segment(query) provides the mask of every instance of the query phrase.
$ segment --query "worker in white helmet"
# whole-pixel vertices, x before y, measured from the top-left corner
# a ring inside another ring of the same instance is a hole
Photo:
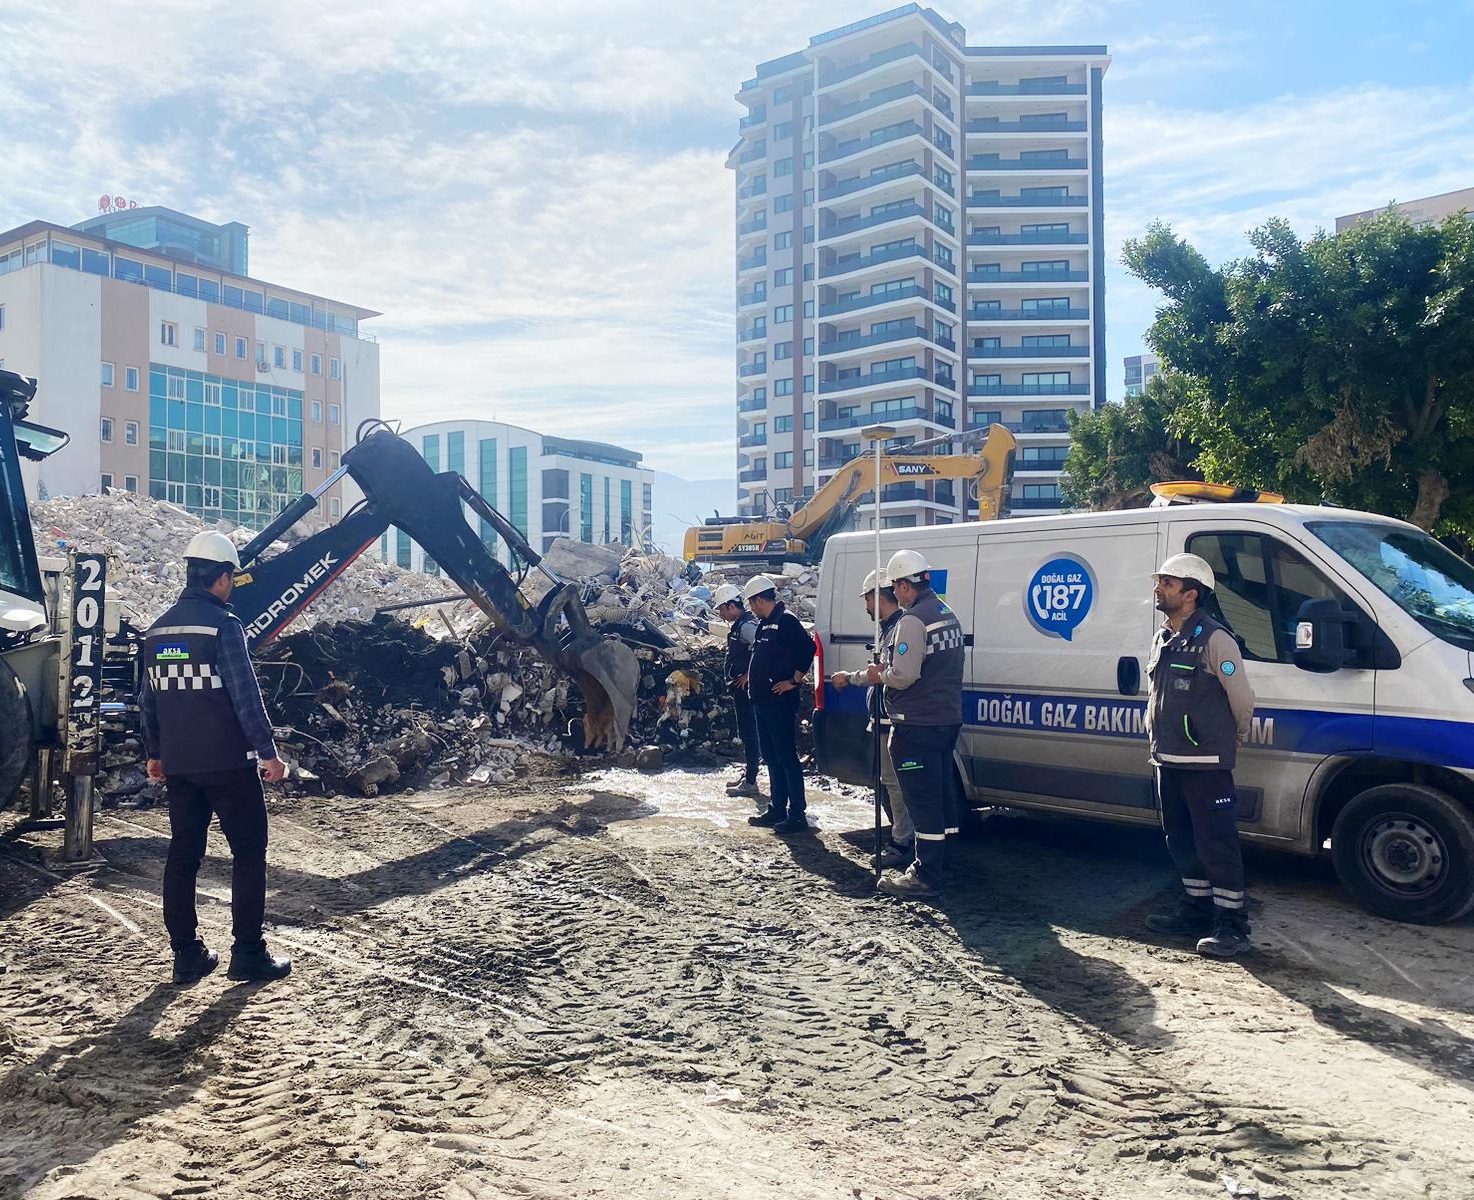
[[[890,841],[881,849],[877,864],[880,869],[903,867],[912,861],[914,831],[895,772],[889,745],[890,720],[882,703],[880,707],[881,784],[884,808],[891,821]],[[861,595],[868,616],[874,620],[878,605],[882,648],[903,612],[885,573],[871,570],[862,582]],[[867,684],[867,667],[851,672],[835,671],[828,682],[837,689]]]
[[[902,898],[936,897],[944,885],[947,837],[956,824],[953,756],[961,725],[965,635],[957,618],[931,587],[931,566],[920,552],[900,549],[891,558],[885,570],[898,601],[905,611],[882,646],[881,664],[868,667],[868,681],[884,685],[884,704],[893,723],[890,737],[891,755],[908,814],[915,827],[915,858],[903,873],[883,876],[877,883],[877,889]]]
[[[1224,958],[1251,949],[1245,881],[1237,824],[1233,771],[1237,749],[1249,732],[1255,701],[1233,633],[1203,610],[1216,584],[1211,564],[1194,553],[1169,556],[1153,575],[1153,597],[1165,620],[1153,639],[1148,670],[1147,728],[1152,762],[1155,767],[1160,816],[1170,853],[1184,888],[1176,912],[1148,915],[1147,926],[1159,933],[1197,938],[1198,953]]]
[[[780,835],[808,834],[803,773],[797,750],[797,731],[802,684],[816,654],[813,638],[777,597],[777,582],[766,575],[756,575],[744,585],[742,593],[759,622],[748,671],[748,693],[754,707],[763,757],[768,766],[769,804],[763,813],[748,817],[749,824],[772,827]]]
[[[233,856],[231,896],[233,947],[228,976],[234,980],[270,982],[290,973],[291,960],[272,957],[263,939],[266,875],[267,820],[262,781],[277,782],[286,775],[249,657],[243,626],[228,604],[240,559],[234,544],[222,533],[204,530],[193,538],[185,550],[187,584],[178,601],[147,630],[143,646],[142,721],[149,777],[166,782],[171,836],[163,879],[163,916],[174,954],[173,982],[191,984],[212,972],[220,961],[199,936],[196,909],[196,877],[204,855],[211,816],[217,815]]]
[[[740,590],[734,585],[726,584],[717,588],[712,597],[712,603],[718,615],[729,624],[726,645],[725,676],[734,701],[738,732],[744,751],[745,767],[742,778],[726,787],[727,794],[756,798],[761,795],[758,785],[760,758],[758,733],[752,704],[747,694],[748,674],[758,623],[753,613],[744,606]]]

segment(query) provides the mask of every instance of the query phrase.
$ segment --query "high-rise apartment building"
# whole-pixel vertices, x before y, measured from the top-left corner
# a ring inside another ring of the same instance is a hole
[[[1143,354],[1124,358],[1124,380],[1125,396],[1132,397],[1142,395],[1149,380],[1160,372],[1160,363],[1158,358],[1151,354]]]
[[[380,415],[378,346],[359,326],[377,312],[249,277],[244,225],[216,225],[160,207],[110,213],[69,228],[38,220],[0,234],[0,364],[40,381],[33,418],[70,434],[70,445],[27,472],[32,495],[89,494],[107,486],[147,493],[202,516],[260,527],[305,490],[314,490],[335,471],[359,421]],[[336,519],[360,494],[346,478],[323,494],[321,512]]]
[[[1100,405],[1105,399],[1101,177],[1101,86],[1109,60],[1104,46],[969,47],[962,27],[915,3],[812,37],[807,48],[762,64],[736,95],[746,109],[728,165],[736,174],[738,466],[740,512],[753,515],[801,499],[862,450],[860,429],[884,422],[904,444],[1000,421],[1019,439],[1012,507],[1017,512],[1059,508],[1058,476],[1068,450],[1067,411]],[[883,523],[891,527],[945,523],[969,516],[968,499],[945,483],[909,483],[885,489]],[[873,525],[874,511],[866,506],[860,524]]]
[[[595,544],[621,543],[626,546],[648,545],[652,518],[654,471],[641,466],[641,454],[606,443],[546,435],[515,425],[495,421],[455,420],[416,426],[401,433],[436,472],[453,471],[461,475],[535,547],[545,552],[560,536]],[[403,530],[392,529],[381,538],[384,559],[415,570],[434,572],[435,565]],[[510,566],[509,548],[490,526],[468,510],[466,517],[500,561]]]

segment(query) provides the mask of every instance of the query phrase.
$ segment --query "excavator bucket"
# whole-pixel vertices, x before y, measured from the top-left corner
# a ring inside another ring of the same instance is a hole
[[[639,664],[632,650],[621,642],[603,639],[560,656],[582,691],[586,704],[583,720],[585,745],[590,748],[621,749],[633,714],[640,677]]]

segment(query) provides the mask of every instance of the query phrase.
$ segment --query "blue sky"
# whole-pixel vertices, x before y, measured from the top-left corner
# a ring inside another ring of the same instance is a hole
[[[886,8],[886,3],[753,1],[676,5],[634,0],[422,0],[414,5],[122,0],[86,6],[11,0],[0,9],[0,44],[23,48],[0,79],[7,172],[0,208],[4,228],[37,217],[68,224],[92,215],[103,191],[251,226],[253,275],[379,309],[384,415],[411,421],[483,414],[566,435],[608,439],[643,451],[650,466],[692,479],[733,475],[733,182],[723,163],[742,110],[731,97],[756,63],[802,47],[810,35]],[[936,6],[979,43],[1104,43],[1113,57],[1105,88],[1108,377],[1118,399],[1122,356],[1138,351],[1156,299],[1119,268],[1120,244],[1159,217],[1219,262],[1245,251],[1244,231],[1276,214],[1307,235],[1342,213],[1474,185],[1474,0],[1255,0],[1161,3],[1142,0],[1006,0]]]

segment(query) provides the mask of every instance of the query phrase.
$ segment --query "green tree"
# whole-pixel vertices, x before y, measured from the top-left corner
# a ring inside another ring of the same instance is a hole
[[[1437,226],[1418,227],[1390,212],[1338,234],[1320,233],[1303,243],[1282,220],[1272,220],[1250,234],[1253,254],[1217,269],[1163,224],[1125,246],[1128,269],[1167,297],[1146,338],[1166,366],[1189,381],[1167,418],[1173,431],[1199,448],[1194,464],[1209,478],[1281,491],[1291,500],[1329,502],[1406,517],[1424,528],[1448,533],[1474,530],[1474,222],[1458,215]]]
[[[1143,506],[1151,501],[1150,483],[1176,479],[1202,479],[1201,473],[1192,465],[1199,448],[1171,428],[1172,412],[1184,403],[1191,382],[1184,376],[1171,372],[1155,375],[1148,383],[1143,393],[1084,414],[1070,414],[1071,444],[1061,484],[1068,505],[1105,511]]]

